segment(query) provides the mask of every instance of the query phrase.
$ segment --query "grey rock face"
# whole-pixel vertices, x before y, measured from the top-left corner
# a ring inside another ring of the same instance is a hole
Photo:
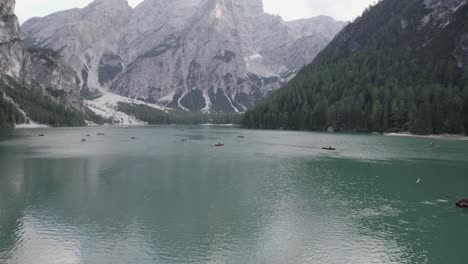
[[[457,12],[463,12],[463,8],[468,4],[468,0],[424,0],[425,7],[430,10],[429,14],[424,17],[420,27],[420,29],[431,26],[432,27],[438,29],[444,28],[451,24],[454,20],[453,18]],[[452,56],[456,59],[458,67],[462,68],[468,66],[468,29],[464,31],[465,32],[452,41],[456,43]],[[430,41],[430,37],[428,41]]]
[[[58,52],[62,57],[76,72],[80,81],[84,88],[91,87],[96,88],[100,87],[99,76],[99,72],[102,56],[109,54],[114,54],[117,50],[117,43],[122,33],[125,29],[132,10],[128,5],[127,0],[97,0],[82,9],[75,9],[59,12],[43,18],[34,18],[25,22],[22,27],[22,32],[25,43],[27,47],[35,47],[51,49]]]
[[[466,3],[466,0],[424,0],[424,5],[425,3],[426,8],[431,9],[451,9],[456,8],[461,5],[459,4]]]
[[[79,81],[74,70],[67,65],[60,59],[59,55],[54,53],[49,50],[28,50],[30,60],[30,64],[28,67],[28,75],[31,76],[31,80],[43,88],[49,94],[56,98],[59,98],[65,103],[79,104],[81,100],[79,86]]]
[[[0,15],[1,13],[0,22],[0,43],[4,44],[7,43],[17,41],[19,40],[19,25],[16,17],[14,14],[14,9],[15,1],[11,0],[5,1],[0,2]]]
[[[8,76],[18,83],[31,89],[41,89],[45,94],[49,94],[54,98],[68,104],[72,104],[79,105],[80,99],[75,72],[64,63],[58,56],[54,56],[50,51],[44,50],[34,50],[30,52],[24,48],[23,42],[20,37],[20,28],[17,18],[14,14],[15,0],[3,0],[0,4],[0,76]]]
[[[437,24],[443,27],[447,26],[450,23],[452,14],[456,12],[459,8],[467,4],[468,2],[467,0],[424,0],[424,5],[425,3],[426,8],[432,10],[428,15],[424,17],[422,23],[422,27],[432,23],[433,24]]]
[[[17,18],[14,14],[15,0],[3,0],[0,4],[0,72],[14,78],[19,78],[23,67],[23,63],[25,59],[25,51],[21,42],[19,30],[19,24]]]
[[[108,52],[103,54],[99,63],[98,75],[100,84],[103,85],[111,81],[123,70],[123,66],[121,57],[113,53]]]
[[[341,29],[345,24],[326,17],[322,17],[286,22],[279,17],[265,14],[261,0],[146,0],[132,11],[124,0],[97,0],[84,9],[74,9],[27,21],[23,26],[23,36],[28,45],[49,48],[59,52],[77,73],[83,88],[109,89],[115,93],[133,98],[138,98],[185,110],[211,112],[242,112],[290,79],[304,65],[310,63]]]

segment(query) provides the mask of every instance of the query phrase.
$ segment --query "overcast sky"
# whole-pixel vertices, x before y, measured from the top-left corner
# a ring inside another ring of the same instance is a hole
[[[266,12],[280,15],[286,20],[291,20],[310,17],[318,15],[328,15],[333,17],[338,20],[349,21],[360,15],[364,9],[375,2],[375,0],[263,0]],[[84,7],[93,0],[16,0],[16,12],[21,22],[35,16],[44,16],[57,11],[78,7]],[[129,0],[130,5],[135,6],[143,0]]]

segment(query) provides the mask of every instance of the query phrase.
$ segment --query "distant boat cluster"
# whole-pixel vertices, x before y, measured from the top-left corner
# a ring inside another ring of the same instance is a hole
[[[329,147],[322,147],[322,150],[330,151],[334,151],[337,149],[331,146],[327,146]],[[212,146],[217,147],[224,147],[225,145],[224,143],[220,142],[217,143]],[[187,138],[183,138],[179,141],[183,142],[187,142],[190,140]],[[105,136],[105,133],[100,132],[95,134],[98,136]],[[242,135],[238,135],[237,138],[239,139],[243,139],[246,137]],[[129,139],[133,140],[137,140],[138,139],[134,136],[133,136]],[[82,138],[81,142],[87,142],[86,138]],[[43,137],[46,135],[44,134],[39,134],[39,137]],[[90,133],[85,136],[87,137],[91,137]],[[179,131],[183,132],[186,130],[182,129]],[[430,146],[434,146],[432,142]]]
[[[217,147],[224,147],[225,145],[224,143],[220,142],[217,143],[212,146]],[[190,140],[187,138],[183,138],[179,141],[183,142],[187,142]],[[105,136],[105,133],[103,133],[99,132],[101,133],[96,133],[97,136]],[[244,139],[246,137],[242,135],[240,135],[236,137],[240,139]],[[134,136],[133,136],[129,139],[133,140],[137,140],[138,139]],[[82,138],[81,142],[87,142],[87,140],[86,138]],[[37,136],[41,137],[45,137],[45,134],[40,134]],[[89,134],[87,134],[86,137],[91,137],[91,135]],[[181,132],[186,131],[182,129]]]

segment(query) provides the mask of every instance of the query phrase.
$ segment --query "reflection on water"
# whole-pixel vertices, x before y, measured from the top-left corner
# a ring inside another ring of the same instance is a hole
[[[441,141],[442,148],[429,151],[425,140],[417,139],[263,131],[248,131],[236,129],[196,128],[181,130],[169,127],[144,128],[105,128],[106,136],[97,137],[97,128],[45,130],[46,138],[37,138],[38,131],[15,131],[0,140],[0,263],[317,263],[464,263],[463,245],[468,244],[468,231],[456,228],[468,220],[468,214],[454,207],[451,201],[466,194],[467,143]],[[319,147],[329,145],[339,146],[337,153],[324,152]],[[213,148],[213,144],[221,141],[226,143],[226,148]],[[94,135],[85,143],[80,141],[85,134]],[[138,136],[137,142],[129,139],[134,135]],[[189,142],[181,142],[180,138],[189,138]],[[239,139],[236,135],[244,135],[245,139]]]

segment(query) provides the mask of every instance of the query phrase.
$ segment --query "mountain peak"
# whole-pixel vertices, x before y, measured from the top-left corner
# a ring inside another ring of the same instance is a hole
[[[243,15],[254,14],[264,14],[264,12],[262,0],[214,0],[218,9],[221,9],[228,10],[237,14]]]
[[[128,5],[128,1],[126,0],[96,0],[91,3],[91,5],[94,5],[103,4],[110,5],[121,4]]]
[[[120,10],[125,9],[132,10],[127,0],[95,0],[89,4],[85,9],[91,9],[110,10]]]
[[[264,13],[262,0],[145,0],[124,17],[120,9],[112,8],[121,5],[125,0],[96,0],[85,9],[78,12],[58,15],[33,21],[24,24],[23,32],[25,39],[31,39],[30,43],[58,51],[69,61],[79,77],[83,87],[107,89],[124,96],[158,102],[167,106],[186,110],[208,112],[242,112],[293,76],[305,63],[309,63],[332,38],[315,32],[327,31],[331,37],[340,30],[342,26],[326,25],[338,23],[334,21],[326,21],[316,26],[305,26],[308,21],[291,26],[278,17]]]
[[[14,14],[15,2],[15,0],[2,0],[2,2],[0,4],[0,13],[3,14],[7,14],[11,15]]]

